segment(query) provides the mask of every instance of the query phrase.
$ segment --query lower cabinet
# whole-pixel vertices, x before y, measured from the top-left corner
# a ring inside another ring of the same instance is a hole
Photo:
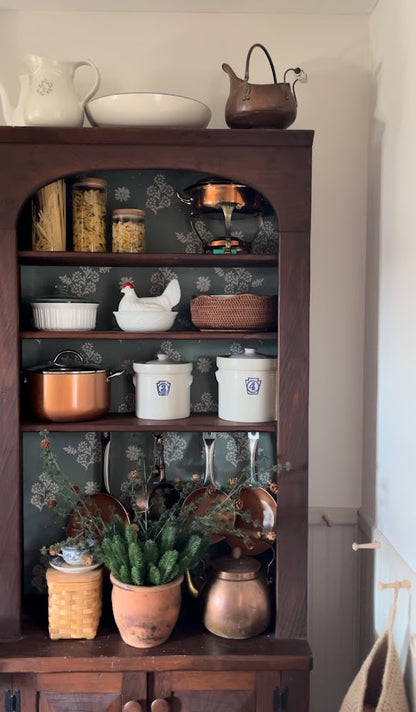
[[[290,712],[305,712],[309,709],[308,700],[309,673],[296,671],[273,672],[249,671],[199,671],[182,670],[159,672],[62,672],[12,675],[12,688],[9,692],[9,709],[24,712],[275,712],[283,710]]]

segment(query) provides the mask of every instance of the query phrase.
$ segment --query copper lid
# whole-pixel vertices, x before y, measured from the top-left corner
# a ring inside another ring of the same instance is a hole
[[[215,571],[218,578],[226,580],[250,580],[256,578],[261,567],[261,563],[257,560],[247,556],[241,556],[241,548],[235,547],[232,552],[231,556],[220,557],[212,562],[212,566]]]

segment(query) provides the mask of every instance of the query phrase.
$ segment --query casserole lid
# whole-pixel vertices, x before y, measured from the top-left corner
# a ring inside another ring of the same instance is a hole
[[[32,305],[41,304],[66,304],[89,305],[94,305],[98,306],[98,302],[93,302],[85,299],[73,297],[64,297],[46,296],[44,297],[37,297],[32,299],[31,302]]]

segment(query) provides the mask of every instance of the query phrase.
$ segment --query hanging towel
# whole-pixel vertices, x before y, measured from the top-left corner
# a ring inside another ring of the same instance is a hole
[[[398,654],[394,642],[391,626],[378,638],[351,685],[344,699],[339,712],[409,712]]]

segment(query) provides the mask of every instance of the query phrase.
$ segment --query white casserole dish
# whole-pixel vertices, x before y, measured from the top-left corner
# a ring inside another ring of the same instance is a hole
[[[95,329],[97,316],[98,303],[91,303],[69,299],[61,298],[63,299],[51,299],[50,301],[42,299],[32,302],[33,315],[35,328],[47,331],[86,331]]]

